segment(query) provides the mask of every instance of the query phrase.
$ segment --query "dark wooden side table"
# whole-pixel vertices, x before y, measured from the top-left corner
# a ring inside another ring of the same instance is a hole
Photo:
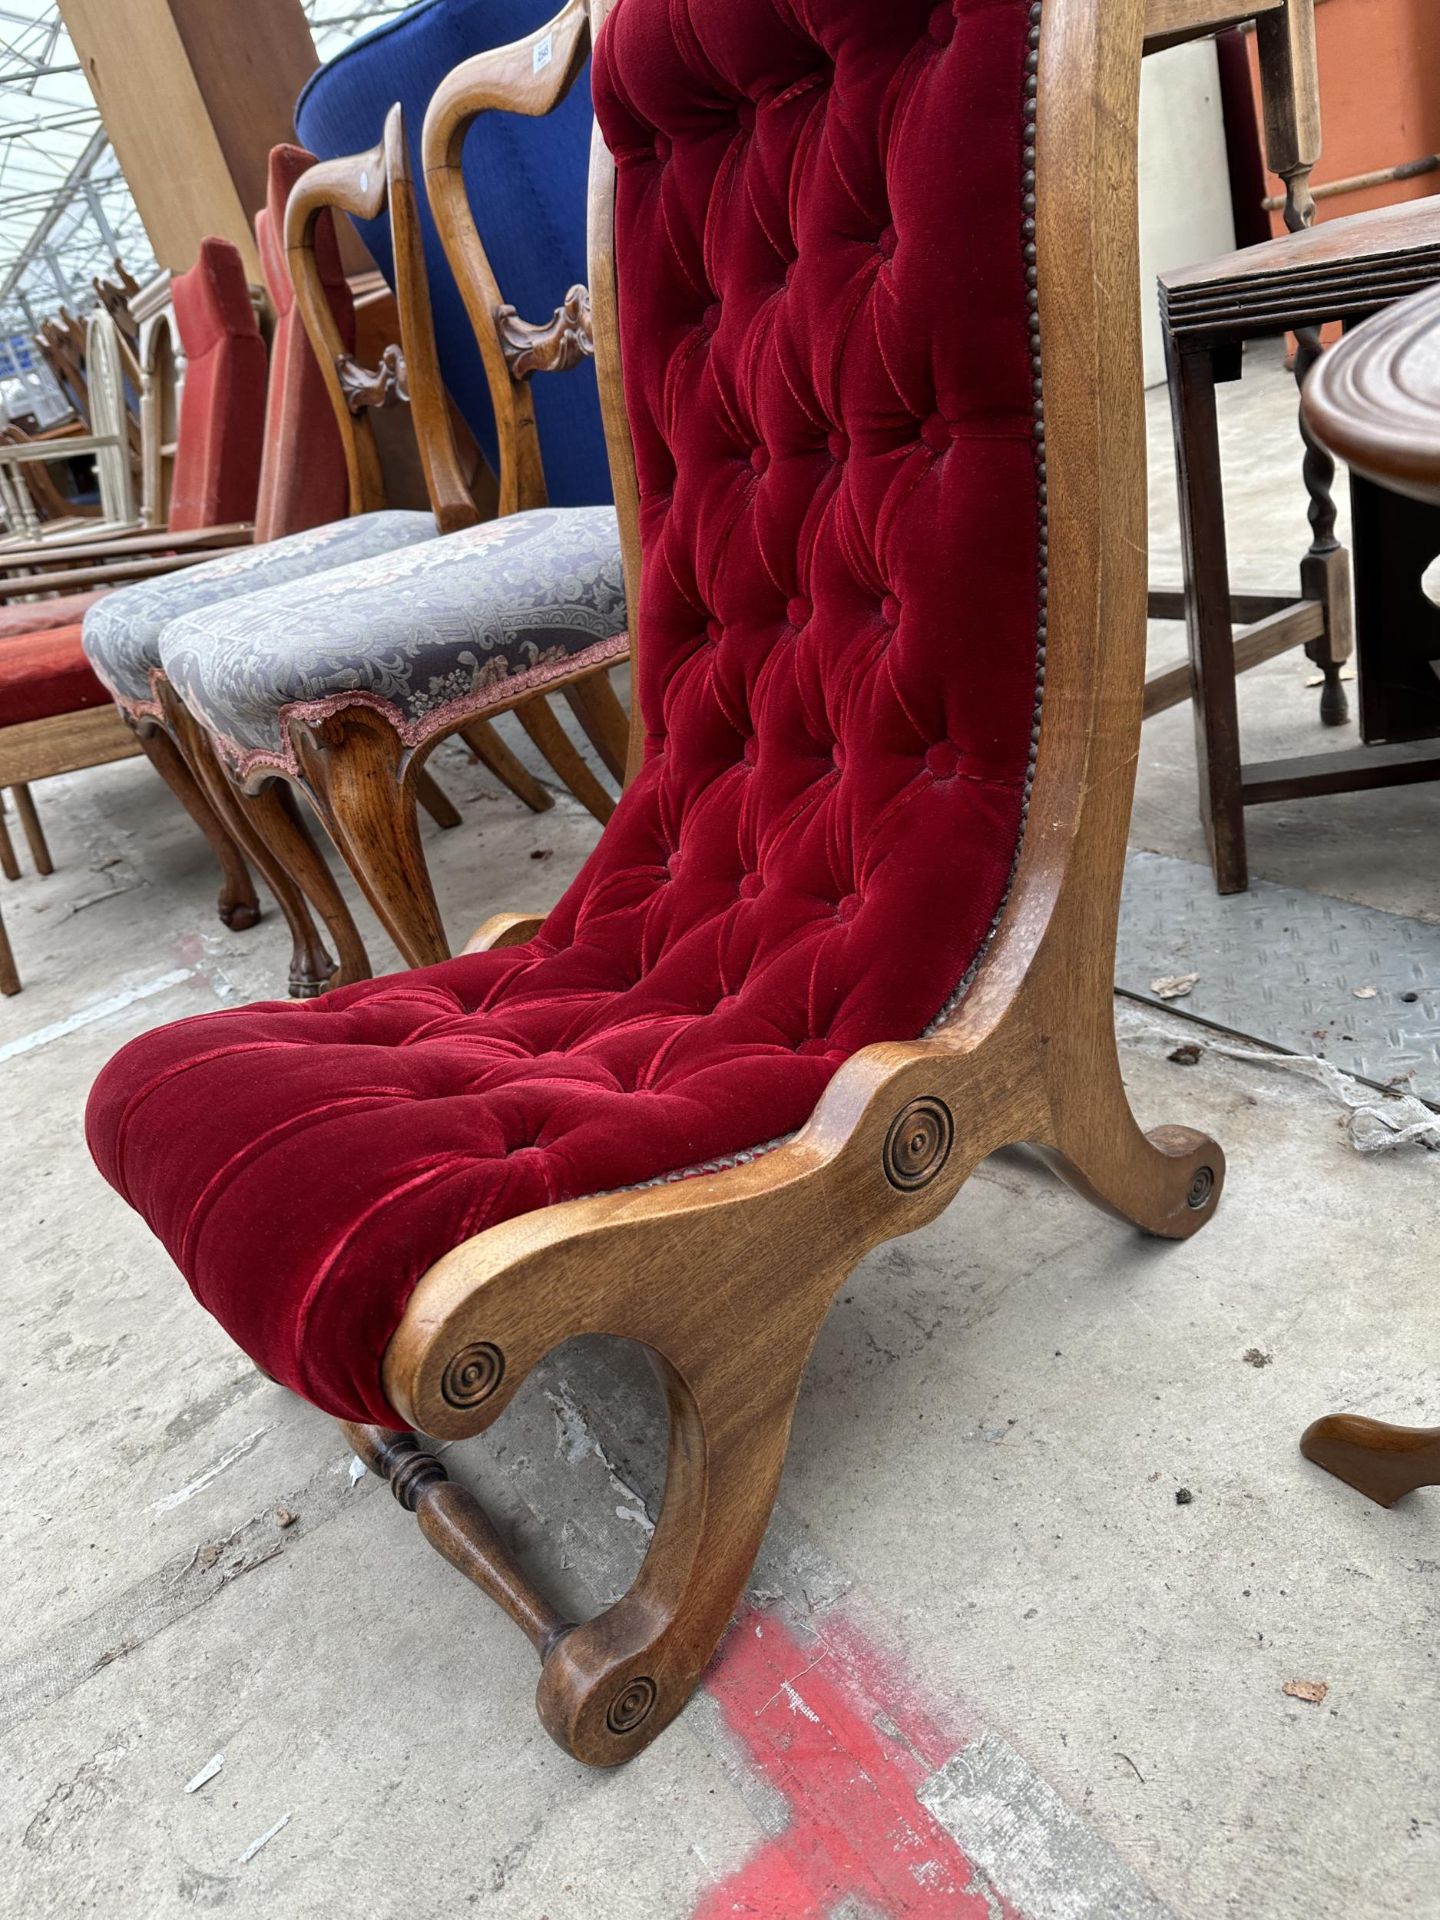
[[[1311,433],[1367,483],[1417,505],[1440,508],[1440,288],[1405,299],[1365,323],[1322,358],[1306,383],[1301,404]],[[1440,1484],[1440,1430],[1396,1426],[1361,1416],[1330,1414],[1312,1423],[1300,1441],[1304,1455],[1385,1507],[1419,1487]],[[1440,677],[1439,656],[1432,669]]]
[[[1153,678],[1146,690],[1147,715],[1193,693],[1201,813],[1219,892],[1244,892],[1248,883],[1243,809],[1267,802],[1440,777],[1440,748],[1396,744],[1247,765],[1241,761],[1235,675],[1301,643],[1324,674],[1321,718],[1337,724],[1347,716],[1339,673],[1353,646],[1348,558],[1335,537],[1334,460],[1312,433],[1303,459],[1313,543],[1300,564],[1299,592],[1234,596],[1230,592],[1215,394],[1216,383],[1241,377],[1245,342],[1292,332],[1314,340],[1326,322],[1355,323],[1440,280],[1440,196],[1346,217],[1161,277],[1161,303],[1177,457],[1189,665]],[[1152,615],[1166,612],[1166,596],[1151,595]]]

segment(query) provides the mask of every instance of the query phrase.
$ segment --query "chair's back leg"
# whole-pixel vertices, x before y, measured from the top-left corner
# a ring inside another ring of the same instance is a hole
[[[544,696],[533,696],[517,704],[514,710],[524,729],[560,779],[603,826],[614,812],[615,802],[602,786],[568,736]]]
[[[535,778],[511,750],[490,721],[476,720],[459,729],[460,737],[470,749],[476,760],[515,795],[532,812],[541,813],[553,807],[554,795]]]
[[[47,876],[53,873],[53,864],[31,790],[27,784],[19,784],[13,790],[16,808],[38,875]]]
[[[239,844],[208,798],[171,735],[156,722],[145,719],[132,727],[147,758],[205,837],[221,871],[222,881],[217,908],[221,922],[235,932],[255,926],[261,916],[258,898]]]
[[[2,915],[0,915],[0,994],[11,996],[21,992],[21,983]]]
[[[325,948],[303,892],[245,810],[237,789],[220,763],[204,729],[171,689],[166,693],[166,707],[176,759],[192,773],[222,827],[245,852],[279,906],[293,939],[288,987],[293,998],[315,997],[333,982],[337,966]]]
[[[629,745],[630,719],[615,692],[608,668],[591,674],[565,688],[565,698],[607,770],[618,783],[624,784]]]

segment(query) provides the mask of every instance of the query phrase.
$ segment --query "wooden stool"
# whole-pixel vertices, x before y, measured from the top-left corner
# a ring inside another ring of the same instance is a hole
[[[1248,888],[1243,809],[1250,804],[1428,779],[1440,773],[1440,754],[1407,746],[1373,747],[1242,766],[1234,675],[1301,643],[1325,676],[1320,717],[1332,725],[1348,717],[1338,672],[1353,648],[1347,556],[1335,538],[1334,461],[1302,421],[1313,543],[1301,562],[1299,593],[1230,595],[1215,396],[1216,382],[1241,378],[1244,342],[1294,331],[1303,343],[1329,321],[1354,323],[1440,278],[1440,208],[1421,200],[1342,218],[1161,277],[1161,300],[1177,456],[1189,663],[1147,682],[1146,716],[1174,704],[1193,686],[1201,813],[1219,892],[1232,893]],[[1180,611],[1176,596],[1151,595],[1152,617]]]

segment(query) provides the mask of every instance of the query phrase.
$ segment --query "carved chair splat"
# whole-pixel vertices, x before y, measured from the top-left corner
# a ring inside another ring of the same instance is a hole
[[[183,1118],[175,1074],[152,1100],[157,1060],[188,1046],[222,1133],[186,1174],[213,1204],[186,1253],[191,1283],[261,1366],[323,1405],[445,1555],[516,1618],[541,1655],[538,1712],[562,1748],[593,1766],[623,1763],[656,1737],[689,1699],[738,1602],[771,1513],[806,1360],[837,1287],[869,1248],[933,1221],[984,1157],[1009,1143],[1032,1142],[1079,1193],[1151,1234],[1184,1239],[1212,1218],[1225,1172],[1216,1142],[1183,1126],[1141,1132],[1122,1085],[1112,1014],[1115,932],[1139,730],[1145,632],[1145,516],[1135,191],[1142,0],[1003,0],[968,15],[977,40],[950,39],[930,6],[875,13],[866,0],[816,0],[805,15],[819,46],[788,38],[795,11],[743,0],[684,0],[694,63],[676,53],[676,0],[597,0],[597,102],[622,162],[595,141],[590,275],[610,448],[617,451],[623,525],[637,526],[630,476],[664,471],[655,407],[671,393],[669,349],[693,343],[692,286],[667,339],[661,295],[676,297],[709,202],[677,212],[674,255],[647,254],[636,206],[662,163],[657,127],[722,125],[727,149],[746,153],[744,108],[718,90],[711,35],[748,65],[770,53],[796,76],[802,113],[854,113],[875,143],[871,93],[901,70],[957,76],[972,57],[1013,83],[1014,120],[978,152],[1013,191],[1013,215],[985,227],[987,281],[1005,325],[1009,438],[962,459],[1003,460],[1025,535],[991,611],[1014,641],[1011,709],[995,686],[984,714],[1016,721],[1009,864],[984,884],[958,881],[963,834],[920,833],[924,910],[894,908],[884,1005],[805,1098],[768,1093],[748,1119],[734,1118],[750,1081],[710,1080],[703,1122],[646,1143],[642,1111],[616,1072],[655,959],[639,958],[640,980],[596,995],[614,1010],[588,1026],[576,1121],[606,1113],[604,1161],[550,1180],[552,1130],[571,1146],[554,1070],[575,1043],[497,1026],[501,1099],[520,1116],[487,1159],[483,1133],[499,1111],[478,1093],[462,1167],[441,1151],[450,1087],[422,1045],[392,1045],[394,1071],[420,1074],[385,1207],[368,1191],[362,1224],[313,1176],[288,1241],[271,1244],[273,1299],[257,1310],[252,1261],[231,1274],[216,1230],[260,1199],[210,1189],[207,1156],[243,1160],[244,1126],[228,1119],[256,1040],[320,1045],[295,1100],[334,1102],[351,1082],[339,1024],[362,1037],[376,1012],[465,1030],[464,1085],[475,1088],[492,1022],[564,988],[552,967],[578,968],[593,890],[623,885],[644,910],[671,897],[657,860],[657,797],[698,751],[665,703],[680,701],[690,656],[663,633],[668,596],[686,588],[677,545],[657,568],[665,509],[646,523],[637,627],[647,738],[640,765],[586,873],[548,918],[500,914],[447,966],[353,989],[329,1009],[240,1010],[132,1042],[91,1096],[91,1139],[103,1170],[175,1243],[187,1234],[184,1198],[145,1157]],[[592,1620],[570,1625],[516,1569],[475,1503],[454,1493],[402,1423],[442,1440],[477,1434],[499,1419],[537,1361],[570,1337],[601,1332],[641,1343],[665,1387],[671,1438],[663,1507],[631,1591]],[[822,707],[843,650],[876,639],[923,700],[947,683],[966,622],[934,600],[934,511],[915,511],[882,557],[926,608],[907,645],[885,638],[903,605],[849,597],[862,550],[817,534],[817,550],[844,560],[813,656],[797,655],[794,533],[765,547],[795,619],[768,610],[760,639],[734,633],[726,663],[817,674],[809,706]],[[909,221],[925,205],[953,233],[956,195],[980,176],[939,171],[920,129],[885,154],[913,189],[892,256],[904,263]],[[928,394],[915,393],[896,433],[915,488],[934,481],[960,444]],[[749,320],[775,283],[739,194],[721,305]],[[896,277],[897,319],[925,310],[923,351],[954,372],[953,303],[909,275]],[[807,169],[817,222],[802,222],[796,269],[831,266],[839,170]],[[759,963],[663,1038],[661,1057],[747,1030],[725,1027]],[[675,498],[696,478],[719,515],[742,462],[708,448],[680,456]],[[343,1312],[320,1297],[305,1235],[346,1265]],[[884,207],[869,205],[872,239],[845,261],[876,287],[888,244]],[[956,763],[921,737],[924,781],[900,780],[911,804],[929,800]],[[952,956],[934,902],[963,894],[978,926]],[[426,1191],[424,1270],[396,1286],[394,1260],[420,1259],[408,1197],[419,1180]],[[882,49],[868,71],[830,58],[863,19]],[[798,458],[817,458],[807,414],[769,429]],[[945,983],[915,1018],[894,1008],[932,964]],[[352,1138],[374,1183],[385,1148],[375,1114]],[[765,1020],[765,1059],[807,1059],[806,1045]],[[898,468],[893,437],[853,455],[870,476]],[[627,382],[606,379],[616,288]],[[891,379],[895,360],[869,359],[859,304],[849,310],[855,355]],[[929,134],[957,135],[970,126],[952,94]],[[263,1126],[303,1128],[304,1111],[269,1101]],[[833,954],[845,900],[816,929],[817,953]],[[715,592],[751,587],[743,547]],[[434,1225],[449,1196],[472,1227],[451,1234]],[[671,95],[641,81],[668,47]],[[691,709],[704,734],[721,723],[708,690]],[[911,571],[904,529],[922,525],[926,560]],[[291,1284],[307,1300],[304,1338],[286,1315]],[[145,1130],[124,1124],[134,1098],[149,1100]],[[944,523],[959,540],[968,520],[950,497]],[[709,424],[705,387],[689,392],[693,420]],[[957,804],[979,805],[974,782],[954,782]],[[816,70],[837,93],[821,106]]]
[[[501,514],[543,507],[549,500],[531,385],[534,375],[564,373],[595,354],[590,291],[583,285],[572,286],[548,322],[527,323],[502,296],[467,192],[461,163],[466,134],[482,113],[501,112],[544,118],[566,97],[583,70],[591,47],[591,9],[584,0],[571,0],[555,19],[510,49],[479,55],[455,68],[437,88],[426,114],[421,140],[426,188],[443,246],[464,300],[484,362],[494,407],[499,445]],[[605,673],[575,683],[566,690],[566,700],[608,771],[622,779],[630,745],[630,722]],[[545,751],[544,738],[558,729],[537,714],[542,736],[535,741]]]

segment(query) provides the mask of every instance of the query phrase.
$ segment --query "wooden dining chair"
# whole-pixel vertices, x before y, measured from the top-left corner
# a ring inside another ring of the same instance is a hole
[[[556,775],[602,824],[615,803],[547,704],[546,694],[579,688],[581,717],[605,741],[612,769],[622,770],[628,723],[616,700],[584,685],[629,656],[620,542],[614,508],[525,508],[523,501],[543,496],[543,477],[515,479],[516,464],[539,460],[516,430],[501,442],[500,517],[482,521],[460,454],[439,370],[401,108],[396,106],[374,151],[319,164],[296,185],[287,214],[289,256],[298,299],[344,435],[353,493],[367,499],[378,484],[378,457],[368,416],[355,420],[355,407],[403,393],[410,401],[440,539],[325,574],[298,606],[283,590],[258,593],[176,619],[160,639],[164,676],[249,794],[260,794],[282,780],[303,792],[407,962],[427,965],[450,952],[417,829],[416,808],[428,757],[441,740],[456,733],[518,792],[528,777],[491,723],[511,711]],[[310,234],[316,219],[333,211],[371,221],[389,210],[403,341],[376,372],[356,373],[315,280]]]
[[[199,1298],[261,1368],[332,1415],[442,1553],[505,1608],[540,1652],[540,1718],[569,1754],[608,1766],[636,1755],[686,1704],[738,1603],[773,1506],[806,1360],[837,1287],[869,1248],[934,1220],[984,1156],[1030,1141],[1084,1197],[1153,1234],[1183,1239],[1212,1218],[1225,1167],[1215,1142],[1182,1126],[1140,1131],[1122,1086],[1111,1007],[1116,923],[1139,731],[1147,582],[1136,209],[1141,0],[806,0],[618,0],[596,40],[591,296],[602,383],[617,462],[636,608],[642,759],[595,853],[545,919],[501,914],[454,961],[341,990],[315,1006],[230,1009],[142,1035],[108,1064],[89,1101],[89,1141],[103,1174],[162,1238]],[[410,1430],[457,1440],[497,1421],[543,1355],[580,1333],[636,1340],[656,1361],[671,1425],[664,1502],[635,1585],[593,1620],[569,1621],[513,1561],[480,1507]],[[520,112],[545,97],[580,28],[574,4],[488,66],[494,93]]]
[[[370,970],[363,942],[329,868],[287,792],[266,793],[242,808],[182,706],[173,700],[162,670],[160,640],[167,625],[185,612],[273,585],[287,593],[324,570],[435,538],[435,520],[426,512],[386,509],[378,472],[374,498],[352,499],[345,448],[292,293],[283,240],[284,213],[292,188],[314,163],[308,151],[284,144],[271,151],[267,176],[267,204],[256,217],[257,240],[276,315],[263,394],[250,397],[255,460],[247,472],[254,542],[181,571],[140,582],[108,596],[85,615],[84,641],[89,659],[148,755],[210,839],[225,876],[220,917],[235,926],[230,900],[238,886],[249,904],[239,924],[249,924],[258,912],[248,867],[256,869],[281,908],[291,936],[289,990],[298,997],[321,992],[336,979],[364,978]],[[356,317],[333,226],[327,219],[315,236],[316,276],[338,334],[353,348]],[[189,479],[192,368],[182,402],[173,523],[197,483]],[[446,825],[460,817],[433,785],[423,795]],[[204,443],[216,468],[224,467],[225,436],[212,430]],[[234,249],[229,306],[236,312],[244,284]],[[190,351],[183,281],[178,289],[182,343]]]

